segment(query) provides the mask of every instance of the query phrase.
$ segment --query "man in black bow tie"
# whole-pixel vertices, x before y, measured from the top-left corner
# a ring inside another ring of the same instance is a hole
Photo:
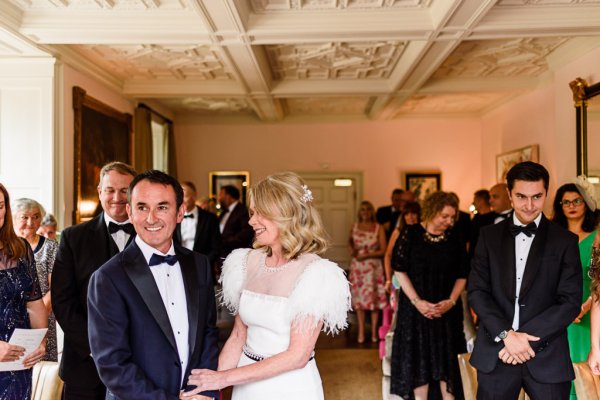
[[[530,161],[516,164],[507,174],[508,192],[514,211],[511,217],[499,223],[483,227],[475,250],[468,287],[470,303],[481,321],[470,363],[478,370],[478,400],[497,399],[517,399],[522,387],[532,400],[565,400],[569,398],[570,387],[574,374],[569,354],[566,327],[579,315],[582,289],[582,279],[577,236],[546,219],[542,212],[547,193],[549,178],[548,171],[541,165]]]
[[[64,346],[59,373],[64,382],[64,400],[95,399],[104,399],[106,390],[98,375],[90,350],[88,339],[87,314],[87,302],[88,284],[91,274],[113,256],[122,251],[134,235],[133,227],[128,221],[126,207],[128,186],[137,173],[131,166],[121,162],[112,162],[101,168],[99,183],[97,188],[99,199],[103,212],[91,220],[65,229],[62,233],[58,252],[52,274],[52,306],[57,320],[64,332]]]
[[[151,170],[136,176],[129,186],[127,212],[137,234],[133,242],[122,252],[111,259],[93,274],[90,280],[88,302],[90,347],[101,378],[108,389],[106,399],[114,400],[145,399],[177,399],[184,388],[191,370],[201,368],[216,369],[218,354],[215,299],[210,267],[207,257],[175,244],[173,238],[176,225],[184,219],[183,188],[174,178],[160,171]],[[206,392],[195,398],[218,398],[218,392]]]

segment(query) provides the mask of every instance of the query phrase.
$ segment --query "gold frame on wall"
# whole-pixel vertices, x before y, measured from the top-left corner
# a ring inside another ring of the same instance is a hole
[[[422,171],[420,172],[406,172],[404,175],[405,189],[414,193],[416,199],[420,201],[424,200],[430,193],[441,190],[442,183],[441,182],[441,171]]]
[[[528,161],[539,162],[539,145],[531,145],[528,146],[500,154],[496,156],[496,178],[498,183],[505,182],[506,180],[506,175],[510,168],[516,164],[521,162]]]
[[[247,191],[250,185],[250,173],[247,171],[211,171],[209,174],[209,196],[217,199],[221,187],[227,185],[231,184],[237,187],[240,191],[240,199],[243,204],[246,204]]]
[[[73,224],[89,220],[101,211],[97,191],[100,169],[107,163],[113,161],[121,161],[131,164],[133,157],[133,145],[132,114],[122,113],[92,97],[88,96],[85,90],[76,86],[72,90],[73,97],[74,119],[74,200],[72,220]]]

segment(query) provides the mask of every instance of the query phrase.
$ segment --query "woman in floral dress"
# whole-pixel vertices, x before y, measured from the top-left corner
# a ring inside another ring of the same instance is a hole
[[[369,201],[363,201],[360,206],[358,214],[358,221],[351,230],[349,243],[352,254],[352,259],[350,267],[350,274],[352,305],[357,314],[358,324],[358,343],[365,343],[365,310],[371,310],[371,342],[377,342],[377,324],[380,310],[386,306],[387,302],[383,264],[383,258],[386,247],[385,230],[375,222],[375,209]]]

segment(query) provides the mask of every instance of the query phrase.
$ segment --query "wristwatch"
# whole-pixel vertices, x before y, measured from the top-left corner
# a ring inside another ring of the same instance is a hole
[[[508,335],[508,331],[504,330],[498,334],[498,338],[500,338],[502,340],[506,339],[506,338]]]

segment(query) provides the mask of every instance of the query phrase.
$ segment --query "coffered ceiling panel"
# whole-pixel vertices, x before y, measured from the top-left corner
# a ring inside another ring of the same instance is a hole
[[[536,77],[548,70],[547,56],[569,39],[563,38],[525,38],[481,41],[464,41],[458,47],[444,62],[433,76],[434,78],[447,77],[502,77],[525,76]]]
[[[251,0],[254,12],[278,11],[285,10],[325,10],[348,9],[381,9],[395,7],[425,7],[432,0]]]
[[[271,122],[294,118],[349,118],[393,119],[413,115],[479,115],[537,86],[551,70],[600,45],[600,0],[0,0],[0,57],[52,55],[133,100],[158,102],[176,114],[196,114],[204,118],[250,118]]]
[[[231,80],[235,79],[223,60],[220,49],[209,46],[179,45],[166,46],[162,45],[143,44],[129,46],[121,45],[117,46],[97,45],[79,45],[75,47],[84,56],[96,63],[103,66],[122,79],[154,79],[158,80],[179,79],[222,80]]]
[[[288,112],[292,115],[364,115],[370,100],[368,97],[361,97],[356,96],[352,97],[335,97],[313,98],[290,98],[286,99],[286,104]]]
[[[349,79],[385,79],[389,77],[404,48],[404,42],[364,42],[360,43],[336,43],[265,46],[272,70],[274,78],[282,80],[289,79],[318,79],[322,80]]]

